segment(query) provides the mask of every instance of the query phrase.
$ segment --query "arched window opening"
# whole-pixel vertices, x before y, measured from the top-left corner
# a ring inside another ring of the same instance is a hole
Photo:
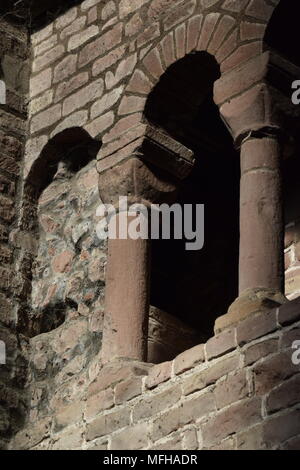
[[[160,309],[192,328],[194,333],[195,344],[204,341],[212,335],[215,319],[225,313],[238,294],[239,213],[239,157],[234,148],[232,139],[220,116],[219,111],[213,100],[213,84],[220,76],[219,66],[212,56],[204,52],[196,52],[188,55],[169,67],[149,96],[145,110],[145,119],[193,151],[195,155],[196,162],[192,173],[182,185],[178,201],[181,205],[188,204],[205,204],[205,247],[199,251],[186,251],[185,246],[186,240],[165,240],[153,241],[151,305]]]

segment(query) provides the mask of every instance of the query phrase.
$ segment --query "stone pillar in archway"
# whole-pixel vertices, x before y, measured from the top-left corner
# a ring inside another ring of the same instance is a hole
[[[117,227],[124,222],[129,226],[137,216],[130,213],[130,205],[135,204],[142,204],[147,210],[140,215],[147,219],[144,227],[147,227],[150,204],[175,203],[180,180],[186,177],[192,168],[193,153],[169,137],[148,126],[143,137],[130,144],[115,154],[102,156],[106,149],[101,149],[98,162],[99,182],[99,189],[102,202],[114,208],[114,214],[110,221],[110,227]],[[147,361],[148,320],[150,295],[150,272],[151,240],[147,237],[136,239],[132,239],[126,228],[121,237],[116,229],[117,237],[108,239],[108,254],[106,276],[106,290],[102,353],[102,362],[106,363],[115,359],[129,359],[141,361]],[[123,206],[125,195],[127,199],[127,205]]]
[[[277,133],[272,134],[271,129],[267,131],[263,129],[252,133],[241,144],[240,222],[240,251],[239,274],[239,295],[250,289],[258,288],[274,294],[283,291],[283,221],[280,164],[281,151]]]
[[[231,129],[236,144],[240,151],[241,171],[240,194],[240,243],[239,266],[239,296],[229,309],[227,314],[217,319],[215,326],[217,332],[234,325],[247,316],[270,310],[286,301],[284,295],[283,236],[284,232],[281,179],[281,163],[280,122],[275,108],[271,90],[267,83],[260,83],[244,92],[241,89],[239,97],[227,99],[220,107],[221,114]],[[245,70],[236,71],[236,81],[240,80],[243,86],[248,86]],[[264,58],[259,58],[259,63],[261,67],[261,77],[265,76],[268,66]],[[218,84],[217,96],[222,94],[222,79]],[[251,67],[256,67],[254,61]]]

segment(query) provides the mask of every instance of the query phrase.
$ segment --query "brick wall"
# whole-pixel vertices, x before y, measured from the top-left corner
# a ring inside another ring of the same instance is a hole
[[[69,302],[66,321],[50,331],[36,332],[30,342],[31,379],[28,390],[31,402],[25,426],[11,443],[11,448],[132,448],[256,448],[299,447],[299,419],[298,370],[291,362],[292,340],[299,338],[299,316],[298,303],[239,325],[237,330],[227,331],[169,362],[156,366],[141,364],[114,364],[101,368],[99,354],[102,326],[103,288],[99,299],[91,302],[75,299],[79,309]],[[42,272],[47,271],[53,260],[43,255],[43,240],[37,237],[31,223],[39,204],[30,190],[36,163],[41,162],[42,172],[50,170],[42,160],[44,147],[69,128],[84,129],[92,139],[102,143],[101,155],[109,165],[130,149],[123,147],[143,133],[143,111],[148,95],[168,66],[194,50],[204,50],[215,56],[224,74],[263,51],[262,39],[267,22],[277,1],[237,1],[128,0],[114,1],[86,0],[31,36],[31,66],[29,99],[28,137],[19,193],[18,224],[1,216],[0,235],[7,243],[6,226],[11,223],[14,230],[12,238],[16,252],[13,257],[17,267],[19,291],[16,297],[20,309],[14,311],[23,332],[29,333],[28,322],[47,298],[48,290],[55,277],[44,278]],[[13,122],[6,107],[4,113],[10,138],[5,155],[16,158],[22,145],[25,118],[15,112]],[[163,356],[183,325],[175,325],[167,342],[162,332],[169,320],[156,314],[152,315],[151,330]],[[64,255],[68,233],[56,238],[59,271],[68,265]],[[3,206],[7,218],[13,217],[10,204],[11,187],[5,182]],[[76,259],[80,266],[79,271],[92,269],[92,264],[81,258],[86,250],[81,250]],[[96,173],[95,162],[76,176],[84,180],[90,169],[92,181]],[[72,260],[71,274],[55,273],[69,284],[75,265]],[[92,273],[96,282],[104,282],[102,271]],[[187,333],[187,346],[197,342],[191,331]],[[17,396],[12,406],[15,411],[24,407]],[[11,176],[7,170],[4,175],[11,183],[18,172],[14,169]],[[38,259],[43,267],[42,271],[31,269]],[[8,419],[3,411],[4,430],[6,437]],[[6,268],[1,280],[9,285]],[[66,216],[75,217],[70,205]],[[58,290],[53,297],[59,294],[64,302],[64,293]],[[7,302],[6,296],[1,294],[0,301]],[[172,349],[172,358],[179,352]],[[51,191],[51,182],[46,191]]]
[[[234,329],[226,330],[203,345],[199,345],[179,355],[172,361],[153,366],[140,363],[112,363],[99,370],[87,387],[78,388],[72,399],[61,404],[57,414],[31,423],[17,435],[11,444],[12,448],[55,449],[190,449],[299,449],[300,440],[299,397],[299,366],[292,363],[293,342],[300,339],[300,304],[297,300],[270,312],[244,321]]]

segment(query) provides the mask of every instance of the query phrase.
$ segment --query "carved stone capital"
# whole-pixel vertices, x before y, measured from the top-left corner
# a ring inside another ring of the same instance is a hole
[[[143,136],[129,143],[120,151],[104,157],[99,151],[97,167],[99,175],[99,190],[102,201],[108,204],[118,205],[119,196],[127,196],[130,202],[172,203],[176,198],[177,193],[181,180],[187,177],[192,169],[194,161],[193,152],[176,141],[148,124],[145,128]]]
[[[297,108],[292,102],[292,84],[295,79],[299,79],[300,69],[284,59],[279,55],[269,51],[251,59],[241,66],[224,75],[215,83],[214,96],[215,102],[219,107],[221,115],[238,146],[248,132],[257,132],[263,130],[272,129],[272,134],[275,129],[284,129],[287,118],[290,126],[290,119],[299,115]]]

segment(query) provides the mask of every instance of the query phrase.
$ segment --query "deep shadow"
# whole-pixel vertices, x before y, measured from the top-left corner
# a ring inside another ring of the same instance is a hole
[[[288,60],[300,67],[299,30],[300,4],[299,0],[282,0],[275,9],[267,28],[265,36],[265,40],[266,46],[278,52]]]
[[[205,247],[199,251],[185,251],[185,240],[153,241],[151,304],[179,318],[199,331],[199,336],[204,340],[212,335],[214,322],[217,317],[227,312],[228,307],[237,296],[238,288],[239,204],[239,157],[234,148],[231,136],[220,117],[219,111],[213,100],[213,84],[220,75],[219,67],[214,58],[205,52],[190,54],[170,67],[150,95],[145,110],[145,117],[153,124],[195,152],[196,162],[191,175],[183,183],[180,190],[179,199],[180,204],[205,204]]]

